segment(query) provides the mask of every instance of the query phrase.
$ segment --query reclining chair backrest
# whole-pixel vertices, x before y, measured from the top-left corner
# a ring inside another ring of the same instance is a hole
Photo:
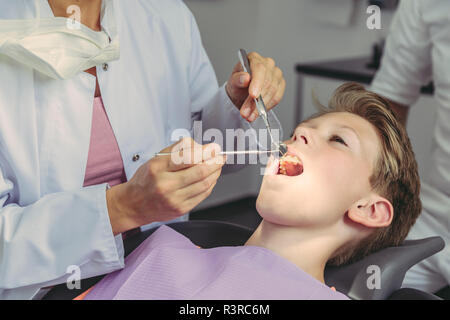
[[[325,274],[326,283],[354,299],[386,299],[401,286],[405,272],[413,265],[425,258],[441,250],[444,246],[443,240],[439,237],[411,241],[406,241],[402,247],[393,247],[382,250],[354,264],[337,268],[327,268]],[[211,248],[221,246],[234,246],[243,245],[253,233],[252,229],[226,222],[193,220],[186,222],[170,223],[170,227],[189,238],[194,243],[203,248]],[[81,290],[68,290],[66,284],[58,285],[47,294],[43,299],[72,299],[94,284],[101,280],[102,276],[81,280]],[[129,254],[156,230],[156,227],[134,235],[124,241],[125,257]],[[381,290],[369,290],[366,284],[368,279],[367,267],[372,265],[379,266],[381,273]]]
[[[406,271],[414,265],[444,248],[445,244],[441,237],[432,237],[424,239],[405,241],[402,246],[385,248],[353,264],[336,268],[328,267],[325,271],[325,278],[327,285],[336,287],[336,289],[353,299],[369,300],[378,299],[387,299],[397,290],[401,287]],[[220,246],[230,246],[243,245],[254,231],[248,228],[226,222],[212,221],[194,221],[174,223],[170,226],[190,239],[196,244],[204,248],[210,248]],[[419,297],[421,292],[417,291],[409,297]],[[378,277],[380,282],[368,283]],[[373,286],[379,284],[379,289]]]
[[[252,229],[239,225],[227,222],[200,220],[193,220],[185,222],[177,222],[167,225],[188,238],[195,244],[203,248],[210,248],[222,246],[237,246],[244,245],[245,243],[253,233]],[[126,240],[124,244],[125,256],[130,253],[144,240],[157,229],[150,229]]]
[[[400,246],[387,248],[370,255],[359,261],[349,265],[334,267],[327,267],[325,271],[325,281],[328,285],[336,287],[336,289],[353,299],[362,300],[382,300],[387,299],[397,290],[401,287],[406,272],[414,265],[418,263],[422,260],[444,249],[445,243],[441,237],[432,237],[418,240],[407,240]]]

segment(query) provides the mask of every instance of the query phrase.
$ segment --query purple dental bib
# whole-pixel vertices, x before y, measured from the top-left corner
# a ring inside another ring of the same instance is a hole
[[[187,238],[169,227],[163,225],[148,238],[125,259],[125,268],[108,275],[99,282],[86,296],[86,300],[130,299],[146,299],[167,300],[171,299],[214,300],[266,300],[289,299],[349,299],[345,295],[334,291],[305,272],[287,260],[265,248],[253,246],[223,247],[208,249],[200,249]]]

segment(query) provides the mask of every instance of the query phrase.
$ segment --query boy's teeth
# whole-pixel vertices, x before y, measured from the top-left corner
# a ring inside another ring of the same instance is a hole
[[[303,173],[303,165],[301,161],[297,156],[291,154],[287,154],[280,159],[279,170],[279,174],[290,176],[295,176],[299,175]]]
[[[301,163],[301,160],[296,156],[287,154],[287,155],[284,156],[281,160],[283,161],[297,163]]]

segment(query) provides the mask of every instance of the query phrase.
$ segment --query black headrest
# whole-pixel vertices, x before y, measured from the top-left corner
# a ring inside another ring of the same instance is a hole
[[[325,281],[329,286],[333,286],[339,291],[353,299],[362,300],[368,300],[387,299],[393,292],[401,287],[405,275],[408,269],[422,260],[444,249],[445,243],[441,237],[431,237],[418,240],[407,240],[400,246],[387,248],[374,253],[355,263],[348,265],[336,267],[327,267],[325,271]]]

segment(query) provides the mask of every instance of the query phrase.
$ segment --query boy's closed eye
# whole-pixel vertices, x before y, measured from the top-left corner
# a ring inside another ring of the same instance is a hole
[[[339,136],[337,135],[332,135],[330,139],[330,141],[338,142],[339,143],[344,145],[348,147],[347,143]]]

